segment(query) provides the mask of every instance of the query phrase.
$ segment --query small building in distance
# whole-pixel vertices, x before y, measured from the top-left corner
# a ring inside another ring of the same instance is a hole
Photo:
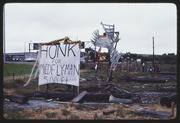
[[[37,52],[20,52],[18,53],[5,53],[5,61],[14,61],[18,62],[31,61],[35,61],[37,58]]]

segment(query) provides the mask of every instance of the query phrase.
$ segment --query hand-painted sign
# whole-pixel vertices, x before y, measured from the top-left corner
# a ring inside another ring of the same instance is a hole
[[[42,45],[40,49],[39,71],[39,85],[47,84],[52,83],[56,83],[67,84],[77,86],[79,86],[80,62],[80,53],[79,44],[60,44],[62,43],[55,45]]]

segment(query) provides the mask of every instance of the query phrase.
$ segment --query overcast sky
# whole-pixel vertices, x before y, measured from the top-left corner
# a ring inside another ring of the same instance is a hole
[[[5,37],[6,53],[15,52],[21,52],[28,51],[28,44],[31,40],[32,43],[41,42],[47,42],[58,39],[63,38],[66,36],[73,40],[90,41],[93,32],[98,29],[102,33],[104,32],[103,28],[100,23],[102,22],[106,24],[115,24],[115,31],[119,31],[121,40],[118,43],[117,50],[121,53],[129,52],[133,53],[144,54],[152,54],[152,37],[154,37],[155,45],[155,54],[172,53],[177,53],[177,12],[175,4],[165,3],[146,3],[142,4],[134,3],[53,3],[9,3],[5,5]]]

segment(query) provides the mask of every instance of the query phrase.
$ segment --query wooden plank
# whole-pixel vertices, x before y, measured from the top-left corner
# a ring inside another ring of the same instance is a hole
[[[73,104],[71,103],[73,102],[69,102],[59,101],[54,101],[54,100],[51,102],[62,104]],[[80,104],[78,103],[73,103],[74,104]]]
[[[76,87],[77,91],[76,89],[76,94],[79,95],[79,86]]]
[[[75,98],[76,93],[74,92],[64,92],[48,91],[38,91],[34,93],[31,93],[23,94],[28,97],[43,97],[47,99],[57,99],[61,101],[70,101],[74,98]],[[83,102],[87,101],[85,102],[108,102],[109,100],[109,96],[112,94],[108,93],[103,93],[99,92],[93,93],[88,92],[83,96],[82,94],[82,99],[78,100],[80,101]]]
[[[98,107],[102,108],[103,107],[107,107],[114,104],[115,103],[108,103],[94,102],[85,102],[81,104],[88,106]]]
[[[15,102],[20,103],[24,104],[22,103],[27,103],[29,99],[27,96],[17,95],[7,94],[3,96],[8,99],[10,99],[8,100]]]
[[[150,71],[150,74],[158,74],[171,75],[177,75],[177,72],[153,72],[151,73]]]
[[[94,85],[96,86],[92,86],[79,89],[82,91],[93,92],[97,92],[101,90],[102,88],[102,87],[98,85]]]
[[[85,95],[86,95],[87,91],[84,91],[82,92],[77,96],[73,99],[72,98],[71,102],[75,102],[75,103],[82,99]]]
[[[168,118],[172,117],[172,114],[170,112],[160,111],[147,110],[143,109],[136,109],[130,112],[137,115],[141,115],[145,117],[160,118]]]
[[[94,93],[88,92],[87,93],[81,100],[82,102],[86,102],[84,101],[89,102],[108,102],[109,100],[110,93],[104,93],[98,92]]]
[[[104,115],[108,115],[114,113],[115,111],[119,111],[123,109],[116,109],[114,110],[109,110],[103,111],[103,112]]]
[[[119,103],[128,104],[132,104],[134,102],[130,99],[127,99],[117,98],[112,95],[110,95],[109,102],[112,103]]]

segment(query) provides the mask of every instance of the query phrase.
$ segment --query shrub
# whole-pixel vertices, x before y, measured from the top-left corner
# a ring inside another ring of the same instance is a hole
[[[23,114],[21,113],[21,109],[12,109],[10,110],[5,110],[4,113],[4,118],[7,119],[26,119],[26,118],[28,114]]]
[[[65,109],[63,109],[61,110],[62,114],[62,115],[66,116],[70,114],[71,112]]]
[[[54,118],[57,114],[57,112],[46,112],[45,115],[47,118]]]
[[[116,116],[119,116],[123,118],[127,115],[131,114],[131,112],[129,111],[127,111],[123,109],[124,110],[120,110],[116,112]]]
[[[94,114],[93,117],[94,120],[102,120],[103,118],[103,117],[96,114]]]
[[[75,105],[75,108],[78,110],[84,110],[85,108],[86,107],[81,104],[77,104],[79,105]]]
[[[79,116],[75,115],[71,115],[69,119],[74,120],[79,120],[80,119]]]

